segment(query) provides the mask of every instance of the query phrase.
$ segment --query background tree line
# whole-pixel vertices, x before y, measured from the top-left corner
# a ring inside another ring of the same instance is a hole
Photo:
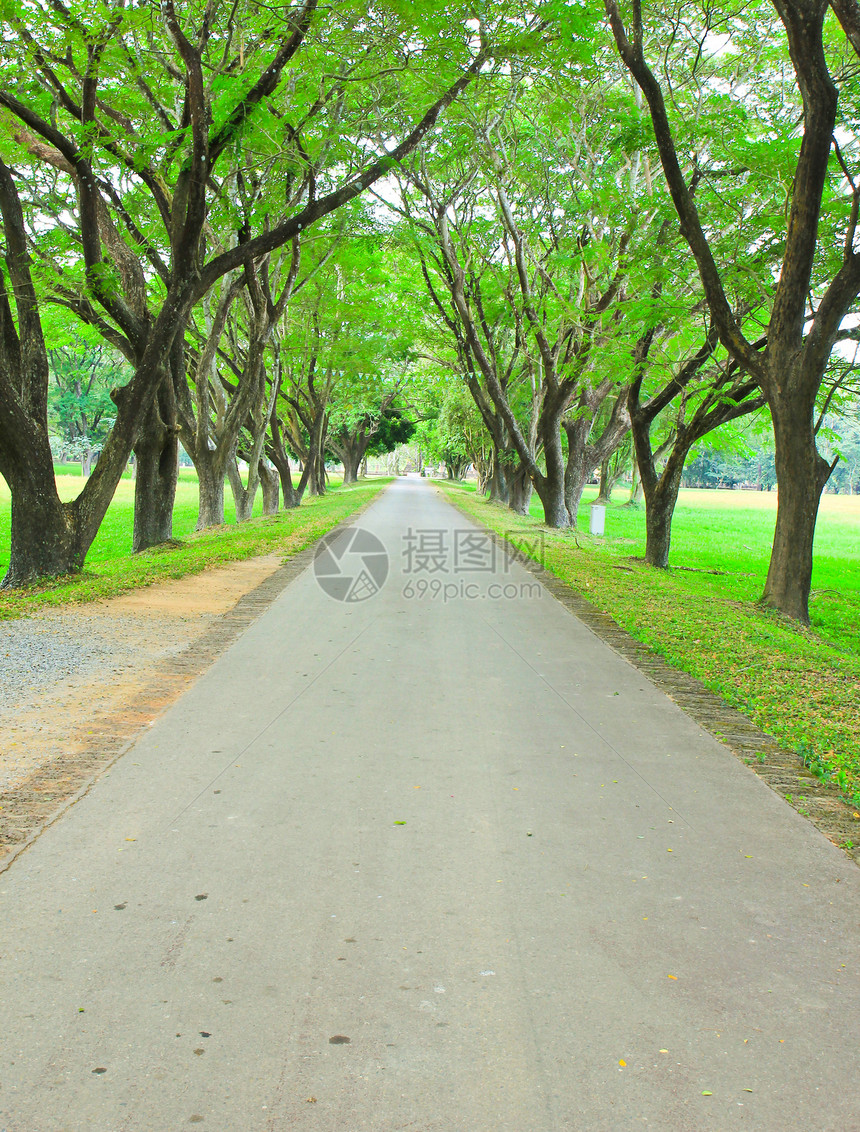
[[[80,568],[131,454],[136,466],[134,550],[169,540],[180,443],[195,465],[200,488],[200,527],[223,522],[225,482],[233,491],[238,519],[248,517],[258,490],[269,512],[325,490],[326,459],[336,456],[354,480],[366,453],[417,434],[454,472],[472,463],[488,496],[522,513],[535,492],[549,527],[573,526],[584,484],[599,467],[605,494],[630,458],[645,496],[648,561],[668,563],[673,508],[684,477],[714,478],[707,453],[729,451],[742,429],[773,438],[747,482],[780,485],[775,540],[764,602],[807,621],[816,512],[826,483],[854,484],[857,392],[853,361],[860,265],[855,241],[860,202],[856,121],[860,8],[853,2],[565,4],[303,3],[277,10],[254,3],[67,4],[3,5],[7,34],[0,50],[0,206],[4,238],[0,289],[0,471],[13,493],[9,586]],[[80,455],[91,445],[100,457],[76,501],[61,503],[54,481],[51,431]]]

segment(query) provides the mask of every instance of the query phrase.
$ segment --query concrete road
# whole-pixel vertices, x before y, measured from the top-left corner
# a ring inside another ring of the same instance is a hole
[[[170,1132],[196,1124],[221,1132],[555,1132],[559,1130],[860,1130],[860,872],[843,855],[513,564],[492,560],[487,540],[419,480],[400,480],[358,522],[382,541],[389,558],[389,577],[374,595],[384,561],[369,543],[336,546],[325,585],[366,600],[336,600],[306,572],[114,768],[0,876],[0,1128],[6,1132]]]

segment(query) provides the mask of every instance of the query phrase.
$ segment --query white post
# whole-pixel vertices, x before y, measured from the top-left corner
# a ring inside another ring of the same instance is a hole
[[[605,506],[601,504],[592,504],[590,510],[590,534],[596,536],[603,536],[605,527]]]

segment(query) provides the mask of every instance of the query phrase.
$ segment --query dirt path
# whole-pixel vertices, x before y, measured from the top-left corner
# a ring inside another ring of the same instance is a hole
[[[35,617],[7,623],[6,639],[27,637],[32,648],[41,646],[49,657],[61,640],[65,661],[46,668],[3,666],[4,703],[0,708],[0,868],[92,781],[145,728],[187,688],[307,563],[308,551],[283,565],[280,555],[267,555],[143,589],[120,597],[84,605],[51,609]]]

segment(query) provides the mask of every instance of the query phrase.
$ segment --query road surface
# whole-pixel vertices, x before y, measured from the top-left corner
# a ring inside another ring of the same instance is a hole
[[[184,697],[0,877],[0,1131],[172,1132],[194,1124],[220,1132],[576,1132],[860,1129],[860,871],[830,843],[544,591],[423,482],[400,479],[356,524],[380,540],[335,545],[333,558],[300,576]]]

